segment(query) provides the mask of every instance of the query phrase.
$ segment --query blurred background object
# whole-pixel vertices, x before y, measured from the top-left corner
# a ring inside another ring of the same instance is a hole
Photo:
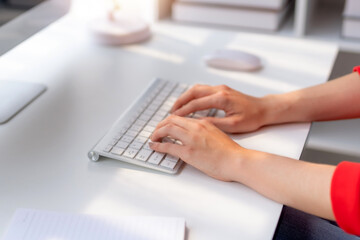
[[[1,0],[0,7],[0,56],[19,44],[58,19],[69,11],[71,0],[49,0],[45,1],[41,0],[18,0],[14,1],[10,0]]]
[[[288,14],[292,9],[293,1],[283,0],[259,0],[255,1],[249,0],[177,0],[173,3],[172,16],[174,20],[181,22],[195,23],[210,24],[222,26],[230,26],[260,29],[274,31],[278,29]]]
[[[342,29],[342,35],[345,37],[355,38],[359,38],[360,40],[360,1],[358,0],[346,0],[344,11],[344,17]]]

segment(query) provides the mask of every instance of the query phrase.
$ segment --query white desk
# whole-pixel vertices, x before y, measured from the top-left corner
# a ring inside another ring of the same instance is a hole
[[[336,46],[318,42],[224,31],[216,31],[179,26],[168,23],[155,26],[152,40],[142,45],[117,48],[99,46],[90,41],[82,25],[65,17],[20,45],[0,58],[0,74],[2,78],[46,83],[49,90],[8,123],[0,126],[0,237],[4,233],[15,210],[20,207],[72,212],[117,215],[152,215],[185,217],[187,225],[187,239],[271,239],[276,227],[282,206],[237,183],[226,183],[215,180],[186,165],[179,175],[172,176],[138,168],[113,160],[106,160],[94,163],[87,160],[87,152],[100,138],[153,77],[161,77],[188,83],[203,82],[214,84],[227,84],[246,93],[259,96],[270,93],[283,92],[325,82],[328,77],[337,53]],[[276,127],[268,127],[254,133],[237,136],[239,143],[246,147],[267,151],[295,158],[299,158],[311,124],[290,124]],[[245,49],[258,55],[264,60],[264,69],[256,73],[239,73],[210,70],[202,64],[201,56],[223,47]]]

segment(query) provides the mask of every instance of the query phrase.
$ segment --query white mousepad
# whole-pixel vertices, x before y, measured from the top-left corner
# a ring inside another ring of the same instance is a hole
[[[24,82],[12,81],[8,81],[0,80],[0,125],[8,121],[30,103],[37,97],[46,90],[46,86],[41,84],[35,83]]]

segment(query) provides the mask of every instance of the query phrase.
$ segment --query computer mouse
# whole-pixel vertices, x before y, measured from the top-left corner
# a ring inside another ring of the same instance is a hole
[[[254,55],[243,51],[227,49],[218,50],[212,54],[205,56],[204,59],[205,62],[208,66],[225,70],[246,71],[254,71],[260,69],[262,66],[261,59]]]

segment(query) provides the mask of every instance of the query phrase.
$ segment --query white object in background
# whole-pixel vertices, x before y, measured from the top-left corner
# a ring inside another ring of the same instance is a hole
[[[360,26],[360,0],[346,0],[346,1],[343,14],[344,16],[342,28],[342,35],[345,37],[356,38],[360,38],[360,30],[359,32]]]
[[[191,23],[212,24],[236,27],[241,27],[254,28],[273,31],[277,30],[290,8],[290,4],[279,10],[273,10],[259,9],[244,7],[234,7],[221,5],[221,6],[216,5],[194,4],[179,2],[174,2],[172,9],[172,18],[177,21],[187,22]]]
[[[346,0],[344,10],[344,16],[349,17],[360,17],[360,1],[358,0]]]
[[[161,217],[123,217],[117,218],[101,216],[62,213],[25,209],[20,209],[16,211],[4,240],[15,240],[19,239],[36,240],[62,239],[71,240],[91,240],[100,239],[104,240],[113,239],[136,240],[184,240],[185,228],[185,221],[183,218]]]
[[[196,3],[207,4],[227,5],[234,6],[247,7],[251,7],[271,9],[278,10],[284,7],[288,2],[288,0],[177,0],[180,2]]]
[[[0,125],[8,121],[30,103],[43,92],[47,89],[45,86],[41,84],[24,82],[8,81],[0,81]]]
[[[223,50],[218,50],[214,53],[210,55],[204,57],[204,60],[207,65],[211,67],[227,70],[246,71],[254,71],[260,69],[262,66],[260,58],[252,54],[237,50],[221,49]]]
[[[151,34],[150,28],[148,24],[143,20],[141,18],[131,14],[129,14],[119,10],[111,10],[107,16],[101,17],[90,21],[90,29],[96,41],[103,44],[110,45],[121,45],[137,43],[142,42],[150,38]]]
[[[360,26],[360,17],[359,19],[345,18],[343,21],[342,31],[342,35],[345,37],[354,38],[360,38],[360,30],[359,32]]]

